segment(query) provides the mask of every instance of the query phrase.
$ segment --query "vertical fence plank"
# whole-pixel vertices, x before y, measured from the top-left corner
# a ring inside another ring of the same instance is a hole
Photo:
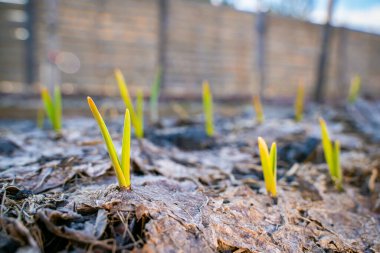
[[[258,76],[259,89],[260,97],[263,97],[264,93],[265,85],[266,81],[265,70],[265,43],[266,21],[266,13],[261,11],[257,13],[256,29],[257,33],[257,52],[256,57]]]
[[[322,102],[324,94],[324,89],[327,82],[327,78],[326,73],[328,63],[329,49],[330,39],[332,30],[331,21],[334,5],[335,0],[329,0],[328,7],[328,11],[327,16],[326,23],[323,27],[320,55],[319,54],[318,65],[316,75],[316,80],[314,96],[314,100],[317,102]]]
[[[28,32],[28,37],[25,42],[25,80],[26,84],[31,85],[36,81],[36,71],[37,67],[36,54],[36,47],[35,43],[36,39],[35,24],[35,0],[29,0],[25,6],[25,9],[27,16],[26,28]]]
[[[164,89],[165,87],[166,79],[167,59],[167,53],[168,33],[169,11],[169,1],[167,0],[159,0],[159,15],[158,44],[158,62],[161,73],[160,80],[161,84],[161,88]]]

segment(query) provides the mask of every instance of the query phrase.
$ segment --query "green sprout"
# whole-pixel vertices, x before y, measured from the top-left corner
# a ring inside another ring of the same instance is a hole
[[[260,98],[258,95],[254,95],[253,98],[253,104],[256,114],[256,122],[260,124],[264,122],[264,117],[263,110]]]
[[[359,96],[361,85],[361,79],[359,75],[357,75],[353,78],[352,78],[350,87],[349,92],[348,98],[348,102],[352,104],[356,102],[356,101]]]
[[[131,127],[130,118],[130,114],[128,109],[126,109],[125,113],[123,134],[122,143],[121,163],[120,161],[111,137],[106,125],[93,100],[89,97],[86,97],[91,111],[99,127],[108,151],[111,160],[116,173],[116,176],[118,180],[119,186],[122,188],[130,189],[131,185],[130,178],[130,135]]]
[[[46,87],[42,87],[41,91],[41,95],[45,110],[46,113],[53,128],[55,132],[59,133],[61,129],[62,121],[62,103],[61,94],[59,86],[55,86],[54,89],[54,99],[52,99],[47,88]]]
[[[297,93],[294,105],[295,119],[296,123],[297,122],[301,121],[303,117],[304,103],[304,86],[303,84],[299,84],[297,88]]]
[[[277,171],[277,150],[276,143],[272,143],[270,151],[268,151],[268,147],[264,139],[260,137],[258,137],[258,143],[261,162],[263,170],[264,179],[267,192],[273,197],[276,197],[277,193],[276,189]]]
[[[161,69],[159,69],[155,78],[155,80],[151,87],[150,98],[150,119],[152,123],[156,123],[157,122],[159,118],[158,105],[158,100],[160,92],[161,81],[161,77],[162,73]]]
[[[143,94],[141,90],[137,94],[137,99],[136,106],[137,111],[134,110],[133,104],[128,91],[126,83],[124,77],[122,73],[119,69],[115,69],[115,77],[117,81],[119,88],[121,96],[126,106],[130,113],[131,117],[132,124],[135,130],[135,134],[138,139],[139,139],[143,138],[144,134],[143,123]]]
[[[143,112],[144,108],[144,98],[143,91],[139,89],[136,94],[136,108],[137,126],[136,135],[138,139],[139,139],[143,138],[144,132],[143,133],[144,120],[144,116]]]
[[[338,141],[332,142],[329,136],[328,130],[326,124],[326,122],[321,118],[319,118],[319,120],[321,128],[322,144],[324,152],[325,159],[327,163],[329,169],[330,175],[335,185],[338,190],[342,190],[343,189],[342,184],[343,180],[342,176],[342,172],[340,164],[340,142]]]
[[[208,81],[204,81],[202,87],[203,102],[203,106],[205,122],[205,129],[207,136],[212,137],[214,136],[213,114],[213,100]]]

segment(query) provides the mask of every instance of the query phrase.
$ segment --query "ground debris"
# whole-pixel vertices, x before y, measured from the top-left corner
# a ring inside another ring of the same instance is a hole
[[[205,145],[198,137],[190,146],[203,149],[186,149],[167,138],[164,146],[156,140],[132,141],[132,190],[124,191],[119,188],[106,150],[96,127],[87,119],[68,120],[60,137],[34,128],[29,132],[16,130],[25,128],[15,126],[13,131],[5,131],[4,139],[10,140],[18,147],[7,153],[0,153],[0,194],[1,206],[0,251],[30,250],[48,252],[233,252],[380,252],[380,183],[379,176],[380,155],[376,143],[365,145],[365,139],[359,133],[354,133],[348,124],[329,122],[332,137],[342,141],[341,163],[344,171],[344,191],[340,192],[335,189],[323,157],[319,142],[319,130],[315,116],[298,124],[288,118],[270,119],[259,126],[246,119],[234,119],[237,127],[228,120],[218,120],[216,137]],[[278,195],[275,200],[266,194],[257,147],[258,135],[277,142],[280,150],[278,165]],[[121,146],[120,130],[123,122],[115,119],[109,126],[118,151]],[[159,133],[172,133],[180,135],[176,126],[171,129],[161,129]]]

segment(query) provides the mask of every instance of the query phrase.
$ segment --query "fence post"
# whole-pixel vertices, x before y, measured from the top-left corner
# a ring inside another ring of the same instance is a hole
[[[327,63],[329,51],[330,37],[332,28],[331,23],[332,13],[333,15],[334,0],[329,0],[328,5],[328,9],[326,21],[325,25],[323,26],[323,30],[319,60],[316,75],[316,81],[314,95],[314,100],[317,102],[322,102],[323,99],[325,83],[327,82],[326,72],[328,61]]]
[[[266,13],[262,11],[258,11],[257,16],[256,27],[257,41],[256,60],[258,73],[259,79],[258,77],[259,85],[259,93],[260,97],[263,97],[264,93],[264,89],[266,84],[265,67],[265,44],[266,22]]]
[[[161,73],[160,80],[162,90],[164,87],[165,89],[167,70],[167,53],[168,33],[169,11],[169,0],[159,0],[159,19],[158,42],[158,62]]]
[[[336,79],[338,89],[341,91],[347,90],[349,82],[347,75],[347,67],[348,59],[347,55],[348,49],[348,40],[349,38],[348,33],[346,28],[339,28],[338,39],[337,55],[336,56],[338,60],[337,61],[337,81]]]
[[[36,11],[35,4],[36,4],[35,0],[28,0],[25,6],[25,10],[27,14],[27,21],[24,27],[28,30],[29,35],[25,42],[25,80],[26,84],[31,85],[36,81],[36,53],[35,55],[36,47],[35,43],[36,39],[35,24]]]
[[[44,0],[43,3],[46,7],[46,11],[44,13],[43,20],[46,24],[47,27],[44,36],[46,36],[46,45],[44,49],[45,53],[44,58],[44,62],[42,63],[41,80],[42,84],[48,86],[50,90],[53,90],[54,86],[60,84],[61,77],[58,69],[56,65],[55,59],[60,49],[59,42],[58,30],[59,14],[59,0]]]

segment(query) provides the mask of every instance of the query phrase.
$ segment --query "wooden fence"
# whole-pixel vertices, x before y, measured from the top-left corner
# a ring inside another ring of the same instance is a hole
[[[25,41],[14,38],[15,24],[3,18],[11,8],[9,4],[0,3],[0,88],[8,87],[10,83],[20,83],[21,87],[28,87],[27,82],[48,84],[59,82],[67,93],[106,94],[117,94],[117,89],[111,72],[117,67],[121,68],[133,92],[141,86],[147,93],[160,65],[163,70],[163,93],[169,96],[200,96],[202,79],[209,80],[217,97],[247,97],[254,93],[258,93],[261,86],[263,95],[269,98],[278,97],[292,97],[299,81],[305,82],[308,94],[312,92],[315,84],[322,32],[321,26],[289,18],[267,15],[260,17],[255,14],[237,11],[227,7],[217,7],[204,3],[188,0],[51,0],[41,1],[31,0],[26,9],[33,14],[33,24],[25,25],[34,35]],[[380,98],[380,36],[341,28],[333,28],[330,48],[327,84],[327,96],[332,97],[341,97],[346,96],[350,78],[357,73],[362,76],[364,93]],[[61,70],[72,69],[72,64],[76,73],[69,73]],[[80,61],[80,68],[75,70],[77,63]]]

